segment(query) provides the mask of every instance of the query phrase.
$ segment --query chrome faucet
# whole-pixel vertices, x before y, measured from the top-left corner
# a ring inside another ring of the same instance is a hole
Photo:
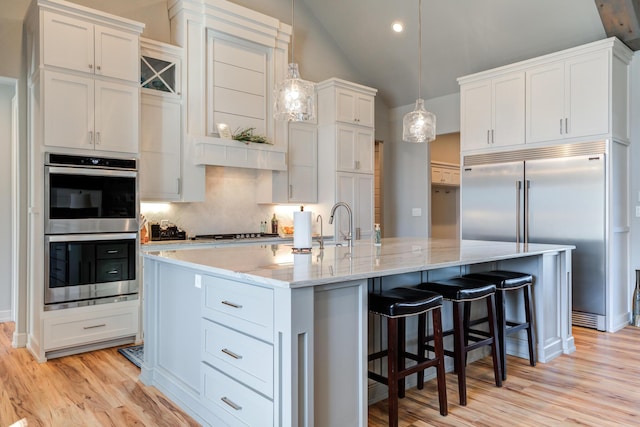
[[[348,242],[349,247],[353,247],[353,236],[354,238],[353,229],[353,215],[351,207],[347,203],[343,202],[337,202],[332,208],[330,214],[329,224],[333,224],[334,215],[336,210],[339,206],[343,206],[347,210],[349,218],[349,228],[348,235],[344,237]],[[337,241],[337,236],[335,236],[335,237]]]
[[[322,250],[324,249],[323,234],[323,220],[321,215],[318,215],[317,218],[316,222],[320,221],[320,227],[319,246],[320,244],[319,249]]]

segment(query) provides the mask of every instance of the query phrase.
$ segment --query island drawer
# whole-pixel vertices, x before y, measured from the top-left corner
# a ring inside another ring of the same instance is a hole
[[[269,397],[273,398],[273,346],[269,344],[211,321],[203,319],[202,323],[203,327],[202,336],[203,360],[224,372],[228,375]]]
[[[202,280],[204,293],[203,300],[203,317],[271,343],[273,342],[274,302],[273,290],[226,279],[208,276],[203,276]]]
[[[273,402],[269,399],[235,381],[206,363],[202,363],[202,401],[205,406],[230,425],[264,426],[273,424]]]

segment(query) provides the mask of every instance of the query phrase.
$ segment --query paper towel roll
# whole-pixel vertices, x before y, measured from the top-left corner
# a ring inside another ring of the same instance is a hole
[[[312,247],[312,212],[306,211],[301,211],[299,212],[294,212],[294,226],[293,249],[308,249]]]

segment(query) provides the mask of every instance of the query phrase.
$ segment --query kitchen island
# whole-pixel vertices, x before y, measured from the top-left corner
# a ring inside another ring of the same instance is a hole
[[[571,246],[478,241],[406,238],[383,239],[382,246],[374,246],[371,241],[357,241],[354,247],[328,245],[324,250],[314,247],[310,253],[293,253],[290,244],[261,244],[202,249],[157,251],[144,254],[144,330],[145,350],[140,379],[146,384],[154,385],[204,425],[363,426],[367,425],[367,404],[371,399],[367,376],[367,352],[377,334],[370,334],[367,300],[369,290],[414,284],[494,268],[515,270],[533,274],[536,280],[533,289],[537,339],[536,349],[539,361],[544,363],[561,354],[575,351],[571,330]],[[526,343],[517,337],[508,344],[508,353],[526,357]],[[523,309],[513,300],[507,317],[521,317]],[[450,307],[444,306],[445,329],[450,318]]]

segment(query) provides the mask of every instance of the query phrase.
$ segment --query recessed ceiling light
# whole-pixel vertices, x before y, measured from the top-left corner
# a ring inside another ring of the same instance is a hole
[[[402,23],[398,22],[394,22],[396,23],[393,23],[392,28],[395,32],[399,32],[398,33],[403,31],[403,27]]]

